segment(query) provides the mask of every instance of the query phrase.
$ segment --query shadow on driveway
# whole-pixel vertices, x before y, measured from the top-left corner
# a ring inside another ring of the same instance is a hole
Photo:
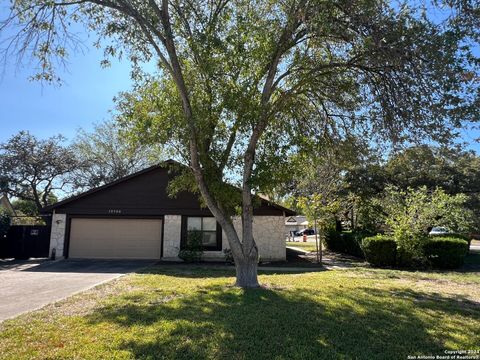
[[[76,260],[66,259],[68,260],[54,261],[46,261],[22,270],[22,271],[37,272],[73,273],[117,273],[121,274],[133,272],[152,265],[156,263],[156,261],[148,260]]]
[[[46,259],[36,259],[22,260],[9,259],[5,260],[0,260],[0,271],[5,270],[31,272],[70,273],[116,273],[121,274],[134,272],[154,264],[158,261],[152,260],[102,260],[72,259],[53,261]]]

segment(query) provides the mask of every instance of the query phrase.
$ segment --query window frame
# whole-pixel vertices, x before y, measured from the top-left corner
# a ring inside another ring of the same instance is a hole
[[[199,230],[203,233],[203,218],[214,218],[213,216],[191,215],[182,215],[181,230],[181,249],[185,248],[187,240],[188,230],[187,226],[188,224],[188,218],[201,218],[202,230]],[[222,251],[222,234],[223,232],[221,227],[217,221],[216,223],[216,244],[213,246],[206,246],[202,244],[202,251]],[[211,230],[205,230],[205,232],[214,232]]]

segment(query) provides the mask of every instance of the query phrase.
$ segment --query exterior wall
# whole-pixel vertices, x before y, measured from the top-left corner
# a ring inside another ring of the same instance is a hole
[[[284,216],[255,216],[253,224],[253,231],[255,240],[259,249],[260,260],[286,260],[285,229],[285,220]]]
[[[180,249],[181,237],[181,221],[182,217],[179,215],[164,215],[164,223],[163,246],[163,260],[171,260],[176,261],[180,260],[177,256]]]
[[[285,224],[284,216],[254,216],[253,229],[254,235],[259,251],[261,261],[274,260],[281,261],[286,259],[285,234],[284,235]],[[163,255],[162,260],[169,260],[176,261],[180,260],[177,255],[180,249],[181,237],[181,223],[182,217],[179,215],[164,215],[164,222],[163,245]],[[50,247],[49,254],[55,248],[57,258],[63,258],[66,226],[66,214],[58,214],[54,212],[52,218],[52,228],[50,240]],[[224,255],[223,250],[229,248],[228,241],[224,232],[223,234],[222,245],[222,251],[208,251],[204,252],[204,260],[224,260]],[[236,230],[241,235],[241,218],[238,217],[233,219]]]
[[[254,216],[253,229],[254,235],[259,251],[261,261],[270,260],[282,261],[286,259],[285,234],[284,235],[285,224],[285,220],[284,216]],[[163,255],[163,260],[169,260],[176,261],[180,260],[177,256],[180,249],[181,235],[181,216],[175,215],[165,215],[164,224]],[[228,241],[224,232],[223,234],[222,245],[222,251],[204,251],[203,256],[204,261],[224,260],[225,256],[223,250],[229,248]],[[237,217],[233,219],[236,231],[241,235],[241,218]]]
[[[63,258],[64,244],[65,240],[66,222],[66,214],[58,214],[54,212],[52,218],[52,224],[50,240],[50,244],[49,255],[51,255],[54,248],[56,249],[56,258],[59,259]]]

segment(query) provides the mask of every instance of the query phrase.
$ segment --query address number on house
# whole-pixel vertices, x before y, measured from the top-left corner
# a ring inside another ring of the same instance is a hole
[[[109,209],[108,212],[110,214],[121,214],[122,212],[122,210],[120,209]]]

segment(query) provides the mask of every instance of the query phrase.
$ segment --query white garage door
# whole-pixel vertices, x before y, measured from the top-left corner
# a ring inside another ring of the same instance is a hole
[[[69,258],[142,259],[160,259],[161,235],[162,224],[160,219],[104,219],[82,218],[72,218],[70,232]]]

